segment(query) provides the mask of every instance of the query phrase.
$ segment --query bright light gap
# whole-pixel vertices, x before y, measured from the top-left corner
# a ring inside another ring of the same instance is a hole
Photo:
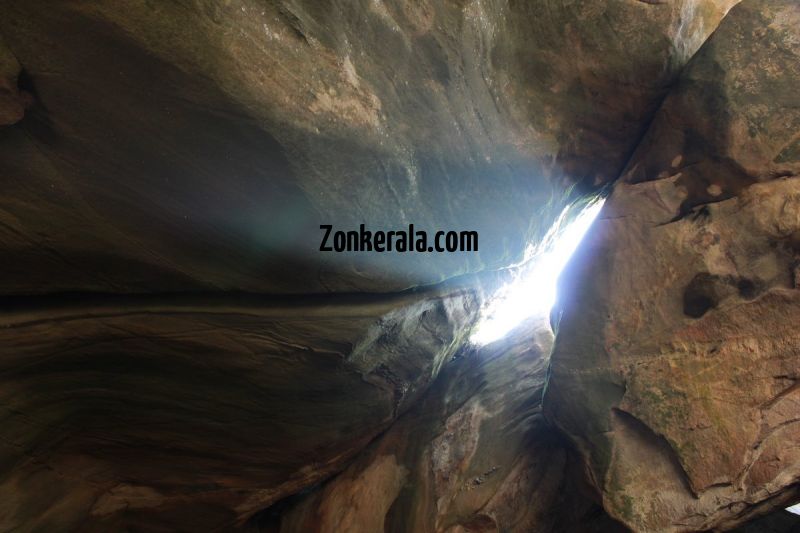
[[[585,234],[598,215],[603,204],[604,199],[599,199],[586,207],[571,221],[566,221],[569,208],[565,209],[545,236],[541,244],[529,251],[530,258],[516,272],[513,279],[502,287],[485,308],[481,321],[470,340],[477,345],[484,345],[502,338],[525,319],[537,314],[547,315],[556,301],[556,285],[558,277]]]

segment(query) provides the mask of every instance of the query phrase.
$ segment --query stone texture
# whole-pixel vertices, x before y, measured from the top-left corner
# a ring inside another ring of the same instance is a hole
[[[479,349],[468,349],[447,365],[425,397],[343,473],[309,495],[267,511],[252,524],[253,531],[277,531],[281,533],[346,531],[352,533],[371,533],[376,531],[417,533],[434,532],[460,533],[473,532],[601,532],[624,531],[581,491],[573,466],[577,465],[555,431],[545,423],[539,411],[552,335],[540,317],[524,324],[506,339]]]
[[[564,291],[545,412],[569,435],[583,456],[591,479],[610,514],[637,531],[698,531],[717,527],[727,529],[755,515],[798,499],[800,475],[800,363],[797,324],[800,319],[800,294],[797,279],[800,227],[800,154],[793,149],[800,134],[800,67],[800,7],[795,1],[771,2],[747,0],[735,8],[693,60],[663,106],[601,214],[599,222],[562,279]]]
[[[0,0],[0,529],[28,531],[190,531],[271,528],[283,531],[515,531],[614,531],[621,527],[598,506],[637,531],[725,529],[797,497],[797,356],[798,212],[797,4],[748,1],[737,8],[676,84],[680,72],[735,0],[516,2],[477,0],[444,2],[276,0],[100,1]],[[624,169],[594,240],[568,276],[577,285],[566,295],[546,408],[576,449],[568,447],[541,414],[548,339],[538,323],[506,342],[465,354],[459,351],[477,316],[482,286],[461,275],[505,268],[519,260],[569,201],[612,183]],[[320,227],[396,229],[412,221],[421,229],[478,230],[479,254],[320,254]]]
[[[0,331],[0,418],[0,530],[43,531],[203,531],[232,529],[259,510],[335,473],[413,403],[459,346],[479,308],[471,290],[450,293],[394,297],[304,299],[303,303],[239,299],[216,301],[142,298],[135,305],[126,299],[122,308],[111,298],[77,306],[31,305],[2,315]]]
[[[23,118],[26,108],[33,103],[31,95],[25,91],[20,89],[18,85],[18,79],[21,72],[21,66],[0,37],[0,127],[14,124]]]
[[[4,0],[0,4],[0,29],[12,54],[25,70],[37,102],[23,121],[0,132],[0,199],[0,242],[6,255],[0,265],[0,293],[24,294],[63,291],[139,292],[222,290],[279,293],[362,291],[384,292],[432,283],[468,272],[504,267],[518,260],[561,210],[573,183],[592,189],[615,178],[680,68],[713,29],[734,0],[683,0],[660,5],[620,1],[446,2],[195,0],[189,2]],[[440,254],[320,254],[321,223],[343,228],[401,229],[411,222],[426,230],[477,230],[480,235],[480,253]]]

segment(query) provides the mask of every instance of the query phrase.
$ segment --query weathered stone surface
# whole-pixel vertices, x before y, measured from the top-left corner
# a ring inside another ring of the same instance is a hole
[[[401,533],[445,532],[450,533],[481,532],[622,531],[580,489],[573,459],[554,430],[545,423],[539,411],[552,335],[540,317],[523,325],[506,340],[463,354],[447,366],[424,398],[344,472],[314,492],[287,506],[268,511],[252,526],[283,533],[347,531],[351,533],[383,531]]]
[[[139,530],[206,531],[230,528],[273,502],[329,477],[412,404],[458,347],[478,309],[474,294],[463,292],[396,297],[305,300],[301,303],[238,299],[220,301],[141,298],[139,302],[103,300],[91,304],[19,308],[0,317],[0,428],[0,531],[108,531]]]
[[[0,132],[0,243],[5,254],[0,266],[0,293],[41,293],[57,291],[141,292],[214,289],[259,292],[392,291],[515,262],[562,208],[568,184],[595,187],[616,177],[677,72],[735,0],[684,0],[657,5],[646,2],[374,2],[199,0],[190,2],[3,0],[0,4],[0,31],[29,79],[38,101],[23,121]],[[425,230],[477,230],[480,235],[480,253],[431,254],[320,254],[321,224],[356,230],[362,222],[372,229],[398,229],[412,223]]]
[[[696,205],[714,202],[736,195],[751,183],[800,173],[800,113],[797,109],[798,96],[794,87],[800,77],[797,27],[800,23],[800,11],[795,3],[749,2],[739,6],[719,31],[693,59],[690,66],[669,95],[623,176],[624,181],[631,183],[673,177],[679,190],[686,189],[681,208],[682,215]]]
[[[0,528],[26,531],[235,530],[260,510],[329,480],[282,511],[279,528],[286,531],[609,531],[618,526],[585,493],[574,457],[541,414],[545,339],[518,337],[451,362],[429,395],[425,391],[468,334],[480,302],[471,290],[397,291],[508,266],[546,229],[571,195],[597,189],[617,178],[639,145],[601,225],[597,262],[568,299],[553,374],[551,416],[574,441],[609,512],[636,529],[727,527],[792,496],[785,488],[797,481],[797,334],[797,179],[797,154],[796,5],[748,1],[724,27],[673,89],[677,74],[736,0],[525,2],[483,1],[413,2],[286,0],[96,1],[0,0],[0,373]],[[413,222],[420,229],[478,230],[479,254],[320,254],[320,224],[392,230]],[[639,141],[668,91],[669,97],[643,143]],[[680,217],[713,200],[697,217]],[[293,294],[284,300],[252,294]]]
[[[26,107],[32,104],[32,96],[18,88],[18,80],[21,70],[21,66],[6,45],[0,35],[0,126],[12,125],[21,120],[24,115]]]
[[[584,457],[592,481],[610,513],[637,531],[691,531],[732,527],[754,515],[797,499],[800,474],[800,333],[800,297],[797,280],[800,234],[800,154],[792,149],[800,135],[800,81],[800,5],[793,1],[746,1],[734,8],[691,64],[667,100],[621,182],[616,185],[596,227],[563,278],[561,314],[545,411],[572,439]]]

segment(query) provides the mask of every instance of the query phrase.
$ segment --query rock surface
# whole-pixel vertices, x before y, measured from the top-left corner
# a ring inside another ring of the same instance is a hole
[[[268,511],[254,525],[254,530],[299,533],[343,531],[354,533],[391,532],[395,533],[538,532],[602,532],[625,531],[606,516],[599,507],[582,493],[573,467],[577,464],[551,427],[544,422],[540,410],[552,334],[540,317],[513,331],[508,338],[479,349],[470,349],[448,364],[426,396],[345,471],[314,492],[282,508]]]
[[[20,90],[18,82],[21,71],[21,66],[3,41],[0,34],[0,127],[15,124],[23,118],[26,108],[32,104],[32,97],[25,90]]]
[[[563,277],[564,295],[545,407],[548,414],[571,438],[583,456],[592,481],[610,514],[637,531],[693,531],[731,527],[757,514],[800,499],[800,337],[796,325],[800,319],[798,263],[800,247],[800,92],[800,6],[794,1],[747,0],[735,7],[694,59],[662,107],[621,182],[617,184],[583,250]]]
[[[363,291],[384,292],[433,283],[464,273],[509,266],[547,228],[564,205],[570,184],[596,187],[616,177],[677,72],[716,25],[733,0],[683,0],[660,6],[642,2],[389,2],[361,0],[340,4],[319,1],[201,0],[186,2],[1,0],[0,30],[12,55],[24,69],[37,103],[18,124],[0,132],[0,241],[6,254],[0,265],[0,294],[86,291],[147,293],[180,290],[234,290],[275,293]],[[349,231],[364,223],[368,229],[395,230],[414,223],[419,230],[478,230],[479,253],[425,254],[325,254],[318,251],[324,223]]]
[[[263,508],[333,474],[412,404],[458,347],[478,310],[474,293],[465,291],[448,294],[360,299],[304,299],[302,303],[236,300],[204,301],[143,298],[133,306],[128,299],[122,309],[108,299],[79,307],[32,306],[2,315],[0,322],[0,425],[3,429],[0,444],[0,530],[45,531],[205,531],[230,529]]]
[[[747,1],[735,8],[676,84],[679,74],[736,0],[616,1],[497,1],[141,0],[0,1],[0,531],[123,531],[226,530],[440,532],[617,531],[619,522],[642,532],[732,527],[797,496],[799,449],[797,336],[800,232],[797,2]],[[583,261],[573,263],[545,406],[548,417],[570,438],[570,448],[541,413],[549,340],[537,323],[508,341],[465,354],[461,351],[495,271],[517,263],[571,200],[609,185],[624,171]],[[325,254],[318,251],[323,223],[348,231],[363,223],[370,229],[477,230],[480,252],[452,254]]]

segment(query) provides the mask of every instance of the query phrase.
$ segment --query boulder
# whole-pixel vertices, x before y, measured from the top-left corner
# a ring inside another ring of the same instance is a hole
[[[800,152],[796,151],[800,125],[800,55],[800,6],[794,1],[747,0],[734,8],[692,61],[666,101],[605,206],[598,222],[562,278],[562,295],[545,412],[567,434],[583,457],[590,479],[609,513],[636,531],[698,531],[732,527],[750,518],[799,499],[800,473],[800,337],[795,326],[800,318],[798,263],[800,256]]]

